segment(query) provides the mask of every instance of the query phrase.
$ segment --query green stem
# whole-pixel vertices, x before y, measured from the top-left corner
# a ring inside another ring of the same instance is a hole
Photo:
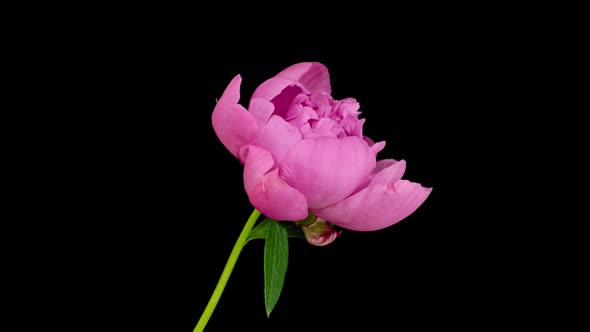
[[[240,253],[247,242],[249,234],[261,213],[258,210],[254,209],[238,238],[231,252],[223,271],[212,295],[193,332],[202,332],[209,320],[222,294],[224,289],[236,263]]]

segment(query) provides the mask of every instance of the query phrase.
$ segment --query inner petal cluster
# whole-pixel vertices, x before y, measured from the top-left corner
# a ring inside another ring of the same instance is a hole
[[[284,89],[281,93],[271,100],[275,107],[274,114],[281,117],[294,127],[300,131],[304,139],[322,137],[329,137],[342,138],[352,136],[363,137],[362,128],[365,120],[358,118],[361,113],[359,103],[353,98],[348,98],[341,100],[336,100],[326,93],[320,93],[312,94],[297,85],[293,85]]]

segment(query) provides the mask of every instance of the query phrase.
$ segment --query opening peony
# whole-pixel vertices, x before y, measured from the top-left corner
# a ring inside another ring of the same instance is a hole
[[[255,90],[247,108],[239,104],[241,78],[238,74],[229,84],[216,105],[212,117],[214,130],[225,147],[244,164],[243,180],[250,202],[256,207],[248,219],[233,248],[216,287],[195,328],[195,332],[203,331],[219,300],[240,253],[249,240],[264,239],[264,294],[267,317],[272,312],[281,294],[288,263],[289,249],[289,238],[305,238],[311,245],[322,246],[330,244],[346,229],[358,231],[370,231],[382,229],[402,220],[416,210],[427,199],[431,189],[403,179],[406,166],[405,160],[384,159],[377,161],[377,155],[385,145],[384,141],[376,143],[362,132],[365,119],[359,119],[360,104],[353,98],[338,100],[332,99],[329,75],[326,67],[316,61],[293,65],[263,83]],[[257,224],[261,213],[267,217]]]
[[[212,118],[214,130],[224,146],[244,164],[244,186],[252,205],[271,219],[296,221],[305,219],[310,213],[325,221],[347,229],[358,231],[371,231],[384,228],[400,221],[416,210],[427,198],[432,189],[402,179],[407,164],[402,160],[385,159],[377,161],[377,154],[383,149],[385,142],[375,142],[363,134],[364,119],[359,119],[360,104],[353,98],[338,100],[332,99],[328,69],[318,62],[307,62],[293,65],[261,84],[254,92],[247,109],[239,104],[241,77],[237,76],[231,81],[215,107]]]

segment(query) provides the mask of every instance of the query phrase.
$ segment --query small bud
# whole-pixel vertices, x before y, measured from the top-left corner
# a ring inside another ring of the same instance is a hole
[[[305,235],[307,241],[311,244],[317,246],[324,246],[329,244],[335,240],[341,233],[342,231],[334,228],[332,224],[318,217],[317,217],[315,221],[308,225],[302,225],[302,229]]]

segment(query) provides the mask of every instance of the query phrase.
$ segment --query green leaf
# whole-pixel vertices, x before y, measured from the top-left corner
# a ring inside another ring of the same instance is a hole
[[[268,229],[271,219],[266,218],[255,227],[250,233],[248,237],[248,241],[255,239],[266,239],[268,233]],[[294,222],[288,221],[283,222],[275,221],[274,222],[279,224],[279,226],[285,229],[289,238],[306,238],[303,232]]]
[[[265,305],[268,318],[279,299],[281,293],[288,263],[288,237],[287,230],[283,227],[281,227],[280,223],[269,218],[268,229],[264,252],[264,279]]]
[[[287,231],[287,234],[290,239],[292,237],[297,238],[305,238],[305,236],[302,230],[293,222],[289,221],[285,221],[283,222],[278,222],[279,225]]]
[[[261,222],[253,229],[250,232],[248,237],[248,241],[255,239],[266,239],[268,232],[268,230],[271,219],[267,218]]]

